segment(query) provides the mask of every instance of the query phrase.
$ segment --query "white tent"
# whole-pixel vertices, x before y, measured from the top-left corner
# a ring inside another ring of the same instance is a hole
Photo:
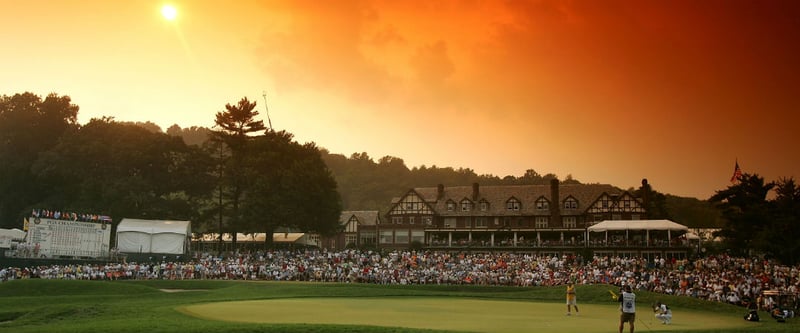
[[[123,219],[117,227],[117,248],[119,252],[126,253],[149,253],[182,254],[188,250],[189,241],[191,233],[190,221],[145,220],[135,219]]]
[[[10,248],[13,241],[19,241],[24,239],[27,233],[18,229],[0,229],[0,248]]]
[[[627,243],[628,231],[645,231],[645,244],[650,244],[650,231],[667,231],[667,240],[671,241],[673,232],[679,233],[688,231],[688,227],[669,220],[607,220],[598,223],[587,228],[586,237],[588,241],[591,232],[605,232],[605,242],[608,242],[608,231],[625,231],[625,238]]]
[[[19,229],[13,228],[15,229],[0,229],[0,236],[4,236],[10,238],[14,240],[21,240],[25,238],[26,234],[26,232]]]
[[[607,220],[591,226],[587,229],[591,232],[601,232],[619,230],[659,230],[682,231],[688,231],[688,227],[669,220]]]

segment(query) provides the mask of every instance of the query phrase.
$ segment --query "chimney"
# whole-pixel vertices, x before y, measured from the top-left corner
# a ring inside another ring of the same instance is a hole
[[[650,204],[650,186],[646,178],[643,178],[642,180],[641,195],[641,199],[645,210],[645,214],[649,216]]]
[[[560,214],[560,209],[559,186],[559,180],[554,178],[550,182],[551,198],[550,202],[551,220],[552,225],[561,225]]]
[[[438,184],[437,187],[437,200],[441,200],[443,198],[444,194],[444,185],[442,184]]]
[[[473,189],[472,194],[472,199],[473,201],[477,201],[479,197],[479,184],[477,183],[473,183],[472,188]]]

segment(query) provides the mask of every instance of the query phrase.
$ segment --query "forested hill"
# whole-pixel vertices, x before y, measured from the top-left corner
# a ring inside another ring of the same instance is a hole
[[[581,184],[570,175],[559,177],[555,174],[549,173],[542,175],[531,168],[519,176],[478,175],[472,169],[430,166],[422,166],[409,169],[401,158],[389,156],[381,157],[376,161],[365,152],[352,154],[348,157],[321,149],[322,157],[336,180],[345,210],[377,210],[384,215],[390,207],[391,200],[403,194],[409,189],[419,187],[434,187],[441,183],[447,186],[463,186],[478,183],[482,185],[513,185],[518,184],[545,185],[555,178],[566,184]],[[721,227],[720,211],[704,200],[661,194],[655,186],[654,191],[655,207],[652,218],[670,219],[690,227]],[[181,136],[187,144],[200,146],[207,140],[209,129],[202,127],[179,128],[176,124],[166,130],[166,134]],[[156,132],[161,131],[156,125],[144,123],[135,124]],[[636,189],[626,189],[632,192]]]

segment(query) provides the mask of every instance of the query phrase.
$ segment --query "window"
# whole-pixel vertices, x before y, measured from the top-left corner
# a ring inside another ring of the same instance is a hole
[[[544,198],[538,198],[536,202],[536,208],[539,210],[544,210],[549,209],[549,202]]]
[[[486,217],[477,217],[476,220],[476,227],[479,228],[485,228],[488,226],[488,222]]]
[[[578,201],[573,198],[569,198],[564,201],[564,209],[577,209],[578,207]]]
[[[577,226],[577,218],[574,216],[566,216],[562,218],[563,223],[563,227],[568,228],[576,228]]]
[[[396,234],[395,235],[395,244],[408,244],[409,242],[409,231],[407,230],[398,230]]]
[[[450,217],[444,219],[444,227],[447,228],[455,227],[456,223],[456,219],[452,217]]]
[[[345,237],[345,244],[347,245],[351,244],[356,245],[357,239],[357,235],[355,234],[346,234]]]
[[[376,233],[373,231],[365,231],[360,233],[360,235],[361,245],[365,245],[372,244],[372,245],[376,244]]]
[[[387,231],[380,231],[380,243],[383,244],[389,244],[393,243],[393,231],[389,230]]]
[[[507,210],[518,211],[520,210],[520,203],[517,199],[513,198],[512,198],[507,201]]]
[[[480,210],[483,211],[487,211],[489,208],[489,203],[487,201],[483,200],[480,203]]]
[[[393,216],[392,219],[392,223],[395,224],[402,224],[403,220],[403,217],[401,216]]]
[[[413,210],[414,208],[414,203],[410,202],[406,202],[406,209],[409,210]]]
[[[612,214],[612,218],[610,219],[615,220],[622,220],[622,215],[620,214]]]
[[[632,214],[631,217],[632,220],[640,220],[641,218],[639,214]]]
[[[451,201],[447,201],[446,206],[447,211],[454,211],[455,209],[455,202]]]
[[[423,218],[425,225],[429,225],[428,226],[432,225],[432,217],[428,216],[427,217],[423,217]]]
[[[547,228],[548,226],[548,217],[544,216],[537,216],[535,219],[535,228]]]
[[[320,236],[317,234],[310,234],[308,238],[310,242],[318,244],[320,244]]]
[[[411,232],[411,242],[418,242],[424,244],[425,240],[425,232],[421,230],[415,230]]]
[[[411,225],[415,224],[415,217],[413,216],[409,216],[411,217],[408,217],[409,224],[413,224]]]
[[[471,201],[465,199],[461,201],[461,210],[464,211],[471,211],[472,209],[472,202],[469,202]]]

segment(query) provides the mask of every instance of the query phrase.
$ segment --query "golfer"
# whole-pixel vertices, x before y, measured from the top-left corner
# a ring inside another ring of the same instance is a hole
[[[660,320],[663,324],[667,324],[667,325],[671,323],[672,313],[668,306],[664,304],[659,301],[660,302],[657,302],[654,308],[655,313],[655,317]]]
[[[619,327],[619,333],[622,333],[624,327],[624,323],[628,322],[630,326],[630,333],[634,333],[635,311],[635,301],[636,295],[632,291],[630,285],[625,285],[624,289],[618,299],[619,299],[621,306],[621,311]]]
[[[571,281],[569,281],[566,288],[566,301],[567,311],[566,315],[569,316],[571,315],[571,307],[574,307],[577,316],[579,312],[576,302],[576,293],[574,283]]]

